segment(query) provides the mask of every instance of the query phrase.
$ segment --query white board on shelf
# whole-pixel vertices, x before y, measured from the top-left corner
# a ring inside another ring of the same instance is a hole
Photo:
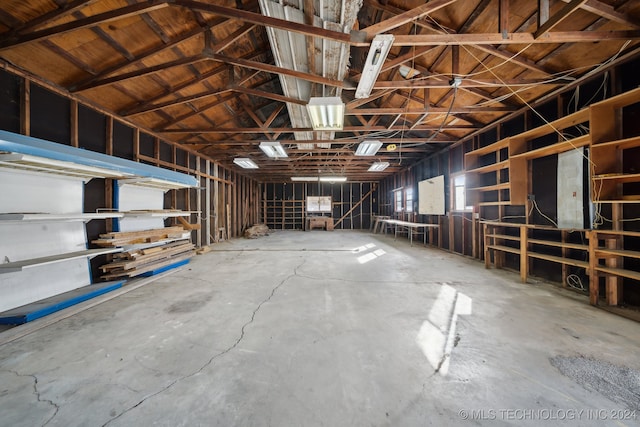
[[[421,181],[418,184],[418,190],[419,214],[432,215],[445,215],[445,188],[444,175],[440,175],[432,178]]]

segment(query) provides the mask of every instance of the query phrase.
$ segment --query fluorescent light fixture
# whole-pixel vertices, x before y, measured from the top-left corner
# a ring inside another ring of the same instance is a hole
[[[344,121],[344,112],[345,106],[340,97],[311,97],[307,106],[308,113],[314,130],[325,130],[329,131],[342,130]]]
[[[456,88],[460,87],[460,86],[462,82],[462,77],[453,77],[455,78],[451,79],[449,83],[450,83],[451,87]]]
[[[341,176],[322,176],[318,178],[322,182],[345,182],[347,181],[347,177]]]
[[[372,156],[376,154],[378,150],[382,147],[382,142],[375,140],[364,140],[359,144],[357,149],[355,153],[356,156]]]
[[[413,68],[409,67],[405,65],[401,65],[399,68],[399,73],[406,79],[410,79],[420,74],[421,73],[417,70]]]
[[[394,36],[389,34],[376,35],[372,42],[355,94],[355,98],[360,99],[369,97],[387,56],[394,41]]]
[[[280,142],[274,141],[265,141],[260,143],[259,147],[268,157],[273,158],[287,158],[288,156],[285,150],[281,145]]]
[[[232,162],[239,166],[246,169],[257,169],[258,165],[248,158],[235,158]]]
[[[368,171],[373,172],[379,172],[384,170],[390,165],[389,162],[377,162],[372,164]]]
[[[297,177],[291,177],[291,181],[295,181],[312,182],[317,182],[319,178],[317,177],[309,177],[299,176],[301,177],[295,176]]]

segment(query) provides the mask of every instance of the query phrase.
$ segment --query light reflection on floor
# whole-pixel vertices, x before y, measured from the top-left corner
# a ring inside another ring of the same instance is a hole
[[[436,300],[430,311],[428,319],[424,321],[416,337],[416,342],[429,362],[436,372],[443,376],[447,375],[450,363],[451,355],[456,339],[456,328],[458,315],[472,315],[472,299],[456,290],[447,284],[443,284]]]

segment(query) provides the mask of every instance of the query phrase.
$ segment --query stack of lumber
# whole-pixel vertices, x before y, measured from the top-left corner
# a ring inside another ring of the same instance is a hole
[[[168,227],[143,231],[121,232],[113,232],[104,234],[100,234],[100,239],[94,240],[91,242],[94,244],[101,247],[117,247],[136,244],[153,243],[168,239],[174,239],[184,238],[184,229],[180,226],[176,226],[172,227]]]
[[[142,249],[134,249],[115,254],[113,262],[101,266],[100,268],[105,274],[100,277],[108,280],[123,277],[133,277],[160,269],[190,258],[194,255],[194,246],[189,240],[185,239],[171,242],[163,245],[150,247]]]

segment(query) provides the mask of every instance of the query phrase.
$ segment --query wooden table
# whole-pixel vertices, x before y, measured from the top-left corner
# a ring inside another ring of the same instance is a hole
[[[329,231],[333,231],[334,227],[333,217],[319,216],[306,217],[306,230],[311,230],[315,228],[320,228]]]
[[[440,226],[437,224],[417,223],[398,220],[392,219],[381,219],[380,221],[385,224],[392,225],[394,226],[394,240],[398,239],[397,238],[398,232],[398,227],[402,228],[403,227],[407,228],[411,244],[412,246],[412,238],[414,229],[418,229],[422,228],[424,243],[426,246],[426,228],[437,228]],[[386,226],[385,228],[385,234],[386,232]]]

